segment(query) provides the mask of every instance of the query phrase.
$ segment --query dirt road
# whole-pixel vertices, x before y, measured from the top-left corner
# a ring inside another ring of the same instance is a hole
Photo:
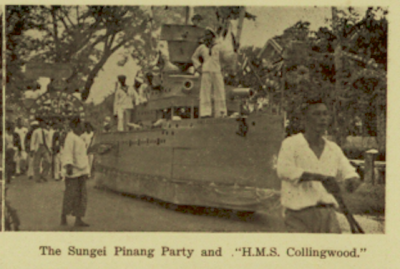
[[[284,228],[279,208],[270,213],[264,212],[259,212],[251,216],[239,216],[234,212],[223,210],[205,209],[172,205],[144,197],[125,196],[117,193],[95,188],[93,180],[88,180],[88,207],[86,217],[83,219],[91,225],[87,228],[73,228],[73,217],[68,218],[69,226],[59,226],[64,186],[64,182],[50,181],[46,183],[37,183],[22,176],[16,178],[8,186],[7,199],[17,211],[21,221],[20,229],[24,231],[125,231],[157,231],[190,232],[283,232]]]

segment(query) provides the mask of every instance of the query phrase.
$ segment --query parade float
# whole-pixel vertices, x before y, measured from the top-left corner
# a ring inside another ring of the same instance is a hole
[[[129,128],[133,124],[143,126],[140,130],[127,130],[123,132],[96,132],[89,151],[95,153],[94,173],[97,186],[128,194],[147,196],[173,204],[230,209],[239,211],[252,212],[259,210],[268,210],[279,204],[280,184],[276,171],[276,162],[281,143],[284,137],[284,112],[270,105],[262,110],[244,113],[243,105],[253,94],[251,89],[225,86],[228,117],[199,119],[199,95],[201,76],[192,74],[186,71],[191,64],[191,57],[198,46],[204,33],[204,28],[190,25],[162,25],[161,39],[168,41],[169,55],[169,62],[164,64],[160,71],[160,85],[152,85],[147,103],[136,107],[131,112],[131,116],[125,126]]]

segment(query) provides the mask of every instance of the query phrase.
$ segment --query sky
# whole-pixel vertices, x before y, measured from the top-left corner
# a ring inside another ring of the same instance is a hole
[[[311,30],[316,30],[320,27],[327,26],[326,19],[330,19],[332,15],[330,7],[318,7],[314,6],[298,7],[247,7],[247,11],[257,16],[256,21],[245,20],[242,33],[241,42],[241,46],[256,46],[261,47],[265,44],[267,40],[277,35],[282,34],[285,29],[293,25],[300,20],[305,21],[309,21]],[[116,79],[118,75],[123,74],[127,76],[127,81],[128,85],[132,85],[135,74],[139,69],[131,58],[122,68],[116,64],[121,58],[124,50],[122,49],[111,56],[97,76],[91,89],[91,93],[87,102],[93,102],[97,104],[114,91]],[[47,85],[49,79],[41,78],[39,82],[42,85]]]

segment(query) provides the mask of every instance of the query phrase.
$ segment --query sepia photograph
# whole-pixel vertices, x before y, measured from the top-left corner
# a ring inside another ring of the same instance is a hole
[[[286,233],[385,234],[387,88],[388,6],[178,6],[6,5],[5,10],[5,50],[4,193],[4,230],[32,232],[133,232]]]
[[[5,191],[4,187],[3,172],[3,147],[4,149],[3,140],[3,91],[1,91],[0,102],[0,113],[1,117],[0,130],[0,142],[1,140],[0,147],[0,232],[3,231],[4,221],[3,215],[4,209],[6,205],[5,205],[3,197],[5,197],[4,193]],[[0,63],[1,61],[0,70],[0,84],[3,90],[3,42],[0,42]],[[0,6],[0,36],[3,37],[3,8],[4,7]]]

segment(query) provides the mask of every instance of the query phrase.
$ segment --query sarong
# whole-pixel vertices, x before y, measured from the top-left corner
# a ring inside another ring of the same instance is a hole
[[[316,206],[310,207],[300,210],[294,210],[286,209],[285,216],[285,224],[287,232],[294,233],[341,233],[340,226],[336,216],[334,208],[330,206],[320,206]]]
[[[82,217],[85,215],[87,204],[87,192],[86,185],[87,175],[74,178],[70,178],[66,177],[65,180],[65,187],[63,203],[62,214],[65,215],[71,215],[77,217]]]

